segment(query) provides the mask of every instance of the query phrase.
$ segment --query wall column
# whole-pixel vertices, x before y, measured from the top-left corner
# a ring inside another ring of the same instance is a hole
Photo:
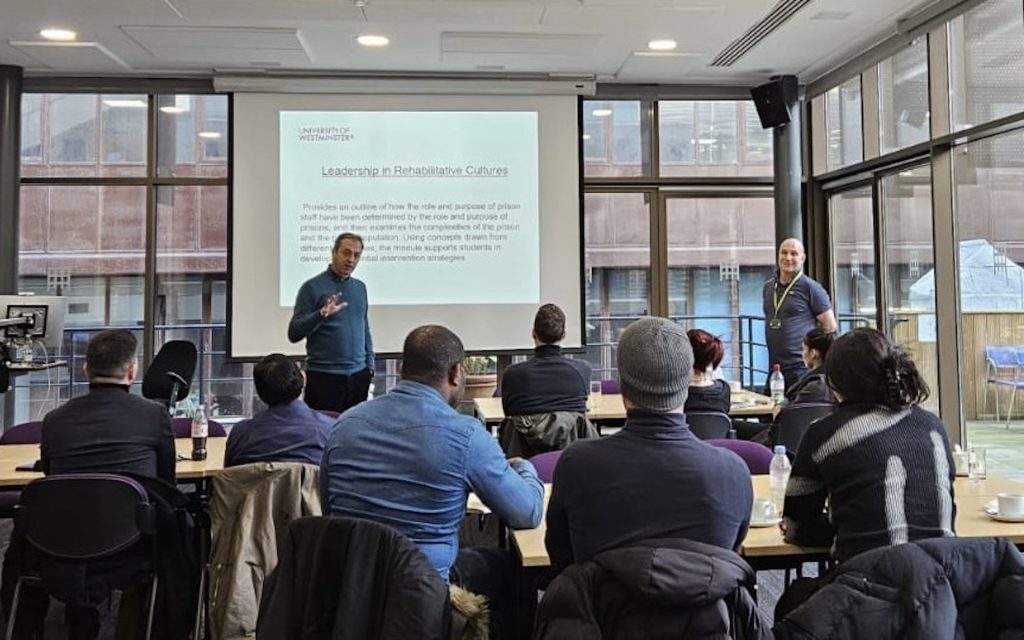
[[[19,192],[20,188],[21,104],[23,73],[22,67],[0,64],[0,294],[17,293]]]
[[[801,108],[795,78],[791,79],[793,90],[782,91],[790,121],[773,129],[774,187],[775,209],[775,233],[777,246],[786,238],[793,237],[803,240],[801,185],[802,168],[801,143]]]

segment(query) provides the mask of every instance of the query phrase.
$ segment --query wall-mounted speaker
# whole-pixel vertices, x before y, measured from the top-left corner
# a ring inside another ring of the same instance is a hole
[[[791,121],[788,105],[795,104],[798,97],[798,82],[796,76],[789,75],[785,76],[777,76],[767,83],[751,90],[751,94],[763,128],[767,129],[787,124]]]

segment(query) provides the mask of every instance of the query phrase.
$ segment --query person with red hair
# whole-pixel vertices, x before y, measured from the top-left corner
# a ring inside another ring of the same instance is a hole
[[[684,411],[716,411],[728,414],[731,406],[731,391],[727,381],[713,378],[713,372],[720,364],[724,356],[724,346],[719,338],[702,329],[692,329],[687,332],[694,354],[693,367],[693,377],[690,384],[690,392],[684,407]]]

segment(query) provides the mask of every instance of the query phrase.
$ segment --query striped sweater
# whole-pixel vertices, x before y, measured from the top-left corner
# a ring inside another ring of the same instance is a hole
[[[955,473],[948,440],[943,425],[936,416],[916,406],[897,411],[874,405],[848,405],[843,405],[834,413],[812,424],[804,436],[796,456],[787,489],[784,507],[787,541],[806,546],[832,546],[832,555],[841,562],[865,550],[931,537],[954,536],[955,506],[953,492]]]

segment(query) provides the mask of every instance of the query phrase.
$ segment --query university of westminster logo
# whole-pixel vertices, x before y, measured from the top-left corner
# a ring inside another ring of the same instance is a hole
[[[297,139],[302,142],[347,142],[353,140],[355,136],[351,131],[349,127],[329,126],[316,126],[314,127],[300,127],[297,133]]]

